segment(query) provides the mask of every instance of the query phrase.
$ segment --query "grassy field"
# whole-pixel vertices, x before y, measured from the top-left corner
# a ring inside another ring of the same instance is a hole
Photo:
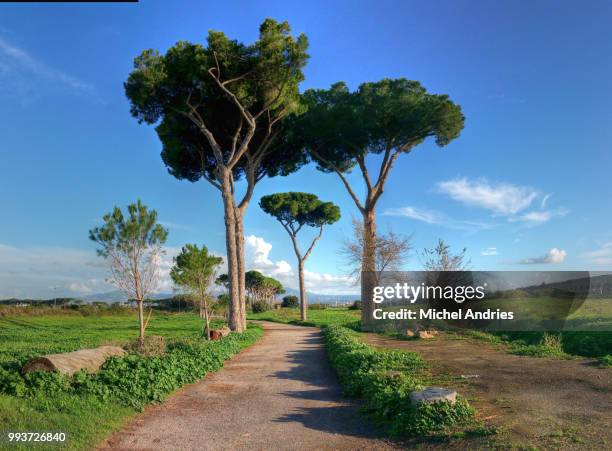
[[[168,393],[184,384],[198,379],[207,372],[217,370],[224,360],[250,344],[261,335],[261,328],[252,329],[242,336],[231,336],[218,342],[206,343],[201,338],[201,321],[195,314],[154,314],[146,333],[166,337],[169,349],[165,357],[146,358],[135,356],[125,364],[116,361],[99,373],[98,377],[85,376],[77,383],[57,377],[24,378],[27,391],[22,393],[14,387],[25,385],[18,370],[28,358],[46,353],[63,352],[110,343],[123,344],[133,341],[137,336],[137,321],[134,313],[115,316],[83,316],[75,313],[69,314],[29,317],[0,317],[0,449],[30,449],[37,445],[17,446],[7,443],[7,432],[66,432],[68,440],[61,449],[89,449],[139,411],[142,405],[134,405],[134,398],[145,404],[154,400],[161,400]],[[108,381],[115,377],[127,382],[123,386],[113,387]],[[135,394],[130,402],[121,401],[121,394]],[[144,386],[149,376],[151,388]],[[40,448],[49,447],[39,443]]]
[[[358,326],[361,316],[361,310],[352,310],[345,308],[331,308],[319,310],[312,309],[308,311],[308,319],[305,323],[300,320],[300,309],[284,308],[276,310],[272,310],[260,313],[248,313],[248,319],[253,320],[264,320],[292,324],[307,326],[322,327],[333,325],[339,325],[354,328]]]
[[[0,317],[0,365],[12,362],[22,363],[30,357],[44,354],[73,351],[78,349],[106,344],[122,344],[136,339],[138,334],[136,314],[82,316],[77,313],[28,317],[23,316],[7,317]],[[199,337],[202,321],[195,314],[153,314],[146,332],[150,335],[160,335],[170,339]]]

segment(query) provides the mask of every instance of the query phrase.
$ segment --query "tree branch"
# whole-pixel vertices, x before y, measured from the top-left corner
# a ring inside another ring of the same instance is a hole
[[[319,234],[314,238],[309,248],[304,256],[303,261],[305,261],[310,255],[317,241],[321,238],[323,229],[323,225],[321,225],[319,230]]]
[[[328,161],[323,158],[315,151],[311,149],[311,153],[315,156],[315,158],[321,161],[325,165],[329,167],[336,172],[345,186],[351,197],[362,214],[366,211],[365,210],[362,204],[354,192],[348,181],[341,171],[332,163]]]

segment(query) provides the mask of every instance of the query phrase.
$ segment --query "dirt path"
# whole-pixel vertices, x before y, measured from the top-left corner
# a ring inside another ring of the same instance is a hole
[[[434,366],[434,371],[460,377],[476,375],[480,377],[465,379],[465,385],[458,388],[477,409],[480,417],[488,419],[488,423],[500,426],[504,432],[490,443],[503,442],[513,448],[532,446],[550,449],[610,449],[612,445],[612,370],[596,368],[591,361],[583,360],[555,360],[511,355],[480,341],[451,339],[443,337],[429,341],[403,341],[369,334],[363,339],[369,344],[382,347],[417,351]]]
[[[203,381],[186,387],[172,396],[162,405],[151,407],[131,421],[124,430],[117,433],[105,443],[105,449],[162,449],[166,450],[275,449],[392,449],[394,445],[380,437],[357,412],[357,406],[341,398],[341,390],[325,356],[319,329],[264,322],[265,334],[262,340],[227,363],[223,369],[206,377]]]

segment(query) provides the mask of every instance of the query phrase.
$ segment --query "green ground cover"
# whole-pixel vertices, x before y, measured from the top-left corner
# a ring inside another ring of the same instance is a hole
[[[411,393],[416,390],[421,390],[433,384],[438,385],[440,381],[433,378],[426,363],[418,353],[395,350],[376,349],[360,341],[358,334],[347,328],[336,325],[324,328],[323,332],[327,353],[330,361],[337,373],[346,395],[364,400],[364,410],[393,434],[410,436],[446,432],[462,426],[474,427],[474,412],[465,399],[459,397],[454,405],[443,402],[413,406],[410,400]]]
[[[33,444],[25,444],[20,448],[6,442],[8,431],[66,432],[69,440],[59,448],[74,449],[89,449],[149,403],[162,401],[168,394],[185,384],[198,380],[208,372],[218,370],[225,360],[256,341],[262,334],[260,327],[251,327],[244,334],[233,334],[219,341],[209,342],[201,339],[201,320],[194,314],[156,314],[151,320],[148,333],[165,336],[167,340],[167,350],[164,356],[148,357],[132,354],[122,359],[111,358],[95,376],[79,373],[72,378],[63,377],[56,373],[33,373],[27,376],[20,375],[19,368],[29,357],[52,352],[61,352],[110,343],[129,343],[137,337],[136,317],[130,313],[119,316],[101,316],[61,315],[34,317],[0,317],[0,449],[32,449]]]

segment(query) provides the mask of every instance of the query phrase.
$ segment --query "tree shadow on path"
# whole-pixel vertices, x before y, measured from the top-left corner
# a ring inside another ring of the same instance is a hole
[[[358,401],[342,398],[342,389],[333,370],[328,362],[323,346],[320,332],[316,331],[309,334],[297,342],[298,349],[290,351],[286,354],[291,366],[290,370],[278,371],[268,377],[299,381],[313,389],[285,391],[280,395],[305,400],[307,405],[299,408],[294,412],[286,414],[274,421],[280,423],[297,422],[310,429],[336,434],[368,439],[384,439],[386,447],[393,447],[392,442],[387,440],[384,434],[372,425],[359,411]]]

